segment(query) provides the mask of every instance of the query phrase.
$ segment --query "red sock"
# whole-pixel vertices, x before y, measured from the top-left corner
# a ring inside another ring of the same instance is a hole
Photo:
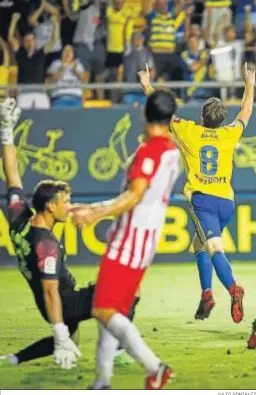
[[[233,283],[229,289],[229,293],[232,295],[234,293],[237,286],[236,283]]]

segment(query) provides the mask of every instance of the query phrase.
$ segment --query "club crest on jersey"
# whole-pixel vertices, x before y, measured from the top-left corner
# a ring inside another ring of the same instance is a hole
[[[44,262],[43,272],[46,274],[56,274],[56,265],[57,263],[56,258],[52,257],[47,257]]]

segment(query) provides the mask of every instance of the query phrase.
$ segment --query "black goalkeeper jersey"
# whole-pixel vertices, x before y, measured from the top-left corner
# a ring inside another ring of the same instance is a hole
[[[10,234],[19,263],[19,269],[27,281],[33,293],[37,305],[44,318],[48,321],[44,299],[41,279],[51,279],[59,281],[59,290],[63,306],[64,313],[69,304],[69,296],[73,294],[75,286],[75,280],[67,268],[65,262],[65,252],[63,247],[51,231],[43,228],[32,226],[30,220],[33,213],[25,198],[23,190],[19,188],[10,188],[7,195],[9,220],[10,230]]]

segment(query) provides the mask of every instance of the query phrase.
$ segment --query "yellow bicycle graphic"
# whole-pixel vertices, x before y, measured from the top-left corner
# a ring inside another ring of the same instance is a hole
[[[79,167],[75,151],[54,151],[55,149],[56,141],[63,136],[63,131],[59,129],[50,129],[45,133],[49,140],[47,147],[40,147],[27,143],[28,135],[33,124],[33,120],[29,119],[25,119],[16,129],[14,133],[14,138],[16,143],[18,164],[21,177],[23,177],[26,171],[27,166],[31,165],[31,170],[43,175],[51,177],[59,180],[68,181],[74,178],[78,171]],[[2,157],[0,159],[0,179],[4,180]],[[19,137],[19,140],[17,144],[17,137]]]
[[[108,146],[99,148],[91,155],[88,161],[88,166],[89,172],[96,180],[101,181],[106,181],[110,180],[115,177],[120,167],[124,170],[128,168],[131,161],[132,157],[128,152],[126,142],[126,137],[130,129],[131,129],[132,123],[130,114],[125,114],[125,116],[118,121],[112,134],[109,139]],[[143,137],[141,134],[138,138],[138,142],[142,143]]]
[[[238,144],[234,154],[234,161],[237,167],[242,168],[247,168],[251,167],[254,171],[256,174],[256,137],[246,137],[241,139],[241,140]]]

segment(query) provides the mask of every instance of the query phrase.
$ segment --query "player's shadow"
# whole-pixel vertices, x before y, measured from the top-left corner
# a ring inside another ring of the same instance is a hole
[[[223,336],[224,332],[220,330],[214,330],[204,329],[200,329],[197,331],[202,332],[217,334],[222,334]]]
[[[90,385],[95,374],[95,370],[94,366],[88,366],[89,361],[85,357],[84,359],[79,361],[79,365],[75,368],[68,370],[61,369],[53,364],[51,360],[48,362],[44,359],[29,363],[26,367],[26,372],[24,372],[23,377],[20,381],[17,389],[25,390],[35,389],[38,390],[66,390],[85,389]],[[134,364],[115,368],[119,375],[124,377],[128,374],[135,375],[142,372],[140,366]],[[30,371],[27,371],[28,367]],[[11,389],[16,389],[12,387]]]
[[[248,333],[246,332],[238,332],[234,333],[229,331],[222,330],[218,330],[202,329],[198,329],[199,332],[210,333],[225,336],[225,340],[228,333],[229,336],[231,340],[231,338],[237,339],[238,338],[244,339]]]
[[[79,366],[70,370],[65,370],[53,365],[47,367],[42,364],[42,369],[34,371],[26,372],[23,377],[19,385],[19,389],[43,389],[52,390],[57,389],[62,390],[85,389],[85,381],[88,381],[88,377],[93,377],[94,373],[94,369],[85,368],[84,366]],[[37,367],[39,364],[37,362]]]

